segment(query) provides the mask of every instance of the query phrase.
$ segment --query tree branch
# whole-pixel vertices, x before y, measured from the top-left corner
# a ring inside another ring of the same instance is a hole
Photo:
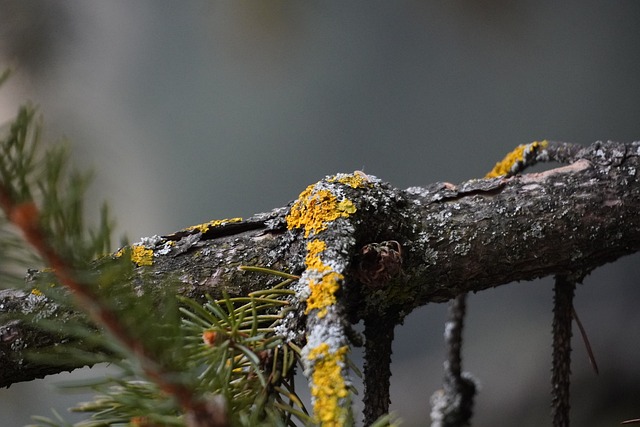
[[[553,333],[552,391],[551,389],[553,427],[568,427],[570,423],[570,401],[571,349],[573,301],[576,281],[566,276],[556,276],[554,288]]]
[[[445,326],[445,343],[447,351],[447,358],[444,364],[444,370],[443,389],[436,391],[432,397],[431,427],[461,427],[471,425],[471,420],[473,413],[473,403],[478,386],[470,374],[462,371],[462,334],[466,309],[466,293],[457,297],[450,303],[449,308],[448,320]]]
[[[329,222],[339,224],[322,232],[327,246],[323,260],[332,257],[344,273],[343,292],[339,296],[351,321],[392,313],[400,320],[414,309],[429,302],[443,302],[470,291],[477,291],[517,281],[581,271],[586,272],[640,249],[640,186],[636,175],[640,165],[640,143],[624,144],[608,142],[581,148],[571,144],[549,143],[549,148],[570,165],[540,173],[468,181],[456,186],[445,182],[399,190],[368,176],[364,185],[351,186],[346,178],[329,177],[316,185],[342,196],[353,204],[349,218],[334,218]],[[234,296],[274,285],[277,279],[261,278],[238,269],[239,265],[256,265],[298,274],[304,272],[308,238],[321,230],[287,224],[292,205],[244,220],[225,220],[186,229],[174,234],[143,239],[137,246],[142,254],[138,261],[137,276],[132,279],[141,292],[156,292],[156,286],[171,276],[179,283],[179,293],[200,299],[206,292],[220,297],[223,290]],[[0,295],[0,387],[72,368],[76,366],[53,367],[27,361],[25,351],[50,346],[65,338],[34,328],[37,319],[53,318],[63,312],[69,316],[81,316],[54,305],[44,297],[27,291],[4,290]],[[367,244],[384,241],[397,243],[402,253],[401,272],[383,275],[376,286],[366,286],[365,279],[373,274],[361,260],[361,249]],[[291,339],[305,341],[302,306],[298,317],[286,325]],[[31,322],[24,322],[24,313],[39,313]]]

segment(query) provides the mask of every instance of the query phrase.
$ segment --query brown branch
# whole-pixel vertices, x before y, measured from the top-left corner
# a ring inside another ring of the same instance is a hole
[[[352,201],[357,210],[345,223],[332,240],[331,233],[326,232],[327,247],[350,248],[332,252],[335,260],[347,266],[344,292],[341,296],[351,320],[395,314],[399,321],[414,309],[429,302],[443,302],[470,291],[478,291],[512,282],[581,271],[586,272],[640,249],[640,187],[636,173],[640,169],[639,144],[597,143],[582,149],[570,144],[550,145],[570,165],[540,173],[503,178],[473,180],[457,185],[441,183],[401,190],[375,180],[360,189],[328,180],[322,185],[333,186]],[[237,269],[237,265],[256,265],[298,274],[303,271],[306,251],[304,230],[288,230],[285,218],[289,210],[289,206],[242,221],[185,231],[168,236],[145,239],[140,243],[153,251],[153,265],[137,268],[142,273],[152,272],[151,280],[133,279],[152,294],[169,276],[179,283],[179,293],[198,298],[209,292],[217,298],[224,289],[233,296],[274,285],[277,279],[260,280]],[[24,351],[62,338],[35,331],[17,315],[34,304],[26,291],[0,291],[0,371],[0,387],[52,371],[41,365],[24,364]],[[402,271],[381,288],[371,288],[361,284],[355,259],[364,245],[382,241],[395,242],[402,248]],[[300,336],[300,324],[288,324],[292,339]],[[45,300],[43,313],[56,312]],[[346,235],[356,243],[341,244]]]

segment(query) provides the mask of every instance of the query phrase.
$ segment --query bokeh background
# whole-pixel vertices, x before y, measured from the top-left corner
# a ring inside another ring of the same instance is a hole
[[[71,140],[76,165],[97,172],[90,203],[108,199],[118,219],[119,229],[131,238],[169,232],[211,219],[247,215],[285,205],[309,184],[328,174],[361,169],[401,188],[438,181],[456,182],[481,176],[514,145],[545,138],[583,143],[609,139],[627,142],[640,138],[640,1],[446,1],[351,2],[110,0],[0,0],[0,65],[14,67],[13,79],[0,90],[0,120],[10,120],[20,103],[31,99],[44,113],[47,138]],[[549,426],[552,282],[542,280],[496,288],[470,297],[464,353],[465,367],[483,383],[476,405],[475,426]],[[640,417],[640,350],[638,296],[639,256],[631,256],[594,272],[577,291],[576,307],[587,329],[601,370],[599,377],[590,369],[582,342],[574,340],[573,424],[611,427],[626,419]],[[429,397],[441,384],[443,352],[442,335],[446,305],[429,305],[413,313],[397,331],[393,357],[392,408],[407,426],[428,426]],[[80,398],[56,392],[55,385],[71,377],[62,375],[0,390],[0,425],[19,426],[28,423],[30,414],[50,415],[50,407],[62,412]],[[96,368],[71,375],[101,375]]]

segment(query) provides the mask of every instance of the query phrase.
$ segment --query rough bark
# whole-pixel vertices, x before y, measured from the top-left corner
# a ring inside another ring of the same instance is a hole
[[[462,335],[466,310],[466,294],[457,296],[450,304],[448,318],[445,328],[445,343],[447,355],[444,368],[443,388],[435,392],[431,399],[432,408],[431,415],[431,427],[461,427],[471,425],[474,401],[478,386],[471,374],[462,371]]]
[[[364,333],[366,338],[365,351],[364,378],[364,426],[370,426],[380,417],[388,413],[391,401],[389,392],[391,372],[391,365],[392,343],[394,335],[394,330],[397,320],[386,317],[368,317],[364,319],[365,329]]]
[[[357,209],[332,241],[331,231],[324,232],[328,247],[341,248],[334,255],[347,265],[343,297],[348,316],[353,320],[392,313],[400,320],[414,309],[429,302],[445,302],[463,293],[551,275],[569,275],[576,271],[587,273],[597,267],[638,250],[640,243],[640,188],[637,177],[640,160],[640,143],[624,144],[609,142],[593,144],[583,150],[569,144],[563,159],[570,165],[539,173],[503,178],[470,180],[459,185],[440,183],[400,190],[375,180],[363,188],[341,187],[340,191],[351,200]],[[142,243],[154,252],[153,265],[137,268],[151,280],[133,279],[152,294],[168,275],[178,281],[180,294],[198,298],[207,293],[220,297],[223,289],[233,296],[270,286],[277,280],[237,269],[239,265],[263,266],[299,275],[305,268],[306,240],[304,230],[287,228],[286,215],[292,210],[290,205],[240,221],[223,221],[209,227],[187,229],[172,235],[144,239]],[[24,314],[37,312],[42,319],[59,316],[61,311],[44,298],[22,291],[5,289],[0,295],[0,386],[37,378],[50,373],[72,369],[76,366],[50,366],[25,361],[25,351],[61,342],[65,337],[39,330],[24,320]],[[367,286],[365,278],[372,273],[362,261],[362,248],[374,242],[392,242],[401,248],[401,273],[388,276],[382,286]],[[341,242],[347,233],[354,244]],[[65,316],[77,316],[65,310]]]
[[[571,349],[573,300],[576,282],[564,276],[557,276],[555,280],[554,293],[553,328],[554,333],[552,363],[552,415],[554,427],[568,427],[570,423],[570,398],[571,354]]]

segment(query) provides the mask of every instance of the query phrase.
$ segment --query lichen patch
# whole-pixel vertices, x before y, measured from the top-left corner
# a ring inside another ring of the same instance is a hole
[[[326,316],[327,312],[327,308],[337,302],[336,295],[344,278],[342,274],[336,272],[328,265],[323,262],[319,255],[326,249],[326,243],[320,239],[315,239],[307,244],[307,254],[305,262],[307,268],[305,272],[305,278],[308,282],[309,292],[306,301],[307,306],[305,312],[307,315],[311,310],[318,309],[317,317],[322,318]]]
[[[131,259],[136,265],[141,266],[151,266],[153,263],[153,250],[152,250],[140,245],[132,245]]]
[[[328,182],[339,182],[343,184],[347,185],[353,188],[360,188],[364,187],[368,185],[375,180],[375,177],[367,175],[363,172],[359,171],[356,171],[352,174],[338,174],[328,179]]]
[[[304,229],[304,234],[305,238],[309,237],[312,233],[316,234],[327,229],[328,224],[341,217],[346,217],[356,212],[356,206],[349,200],[343,197],[339,200],[330,190],[323,188],[316,184],[307,187],[300,195],[292,207],[286,219],[288,229],[296,229],[300,228]]]
[[[320,424],[327,427],[337,427],[345,425],[347,417],[347,411],[343,402],[348,396],[348,389],[342,373],[348,348],[347,346],[342,346],[332,353],[329,344],[323,343],[309,351],[307,358],[314,366],[312,378],[311,394],[314,400],[314,413]]]
[[[202,233],[206,233],[208,231],[212,228],[215,228],[227,224],[241,222],[243,218],[237,217],[236,218],[220,219],[212,220],[208,222],[188,227],[181,231],[187,231],[196,230]]]
[[[520,145],[506,155],[504,159],[497,163],[494,167],[484,178],[493,178],[514,173],[524,167],[534,159],[539,152],[544,150],[547,147],[548,143],[545,139],[544,141],[535,141],[529,144]]]
[[[302,229],[306,243],[305,270],[299,280],[297,296],[306,303],[307,324],[306,335],[307,343],[303,350],[303,363],[305,367],[305,374],[309,380],[315,417],[320,426],[336,427],[346,425],[350,417],[347,362],[348,340],[345,334],[341,309],[338,303],[338,293],[344,281],[344,273],[347,263],[344,259],[353,244],[351,236],[353,224],[345,219],[357,212],[357,207],[347,196],[352,189],[368,186],[377,179],[361,173],[348,174],[338,174],[307,187],[293,204],[286,218],[287,228],[291,230]],[[344,239],[336,243],[336,235],[343,235]],[[333,233],[325,232],[330,228]]]
[[[130,247],[131,253],[131,261],[138,266],[149,266],[153,265],[153,258],[154,254],[153,250],[145,247],[144,245],[135,244]],[[114,255],[119,258],[123,255],[126,248],[122,248]]]

